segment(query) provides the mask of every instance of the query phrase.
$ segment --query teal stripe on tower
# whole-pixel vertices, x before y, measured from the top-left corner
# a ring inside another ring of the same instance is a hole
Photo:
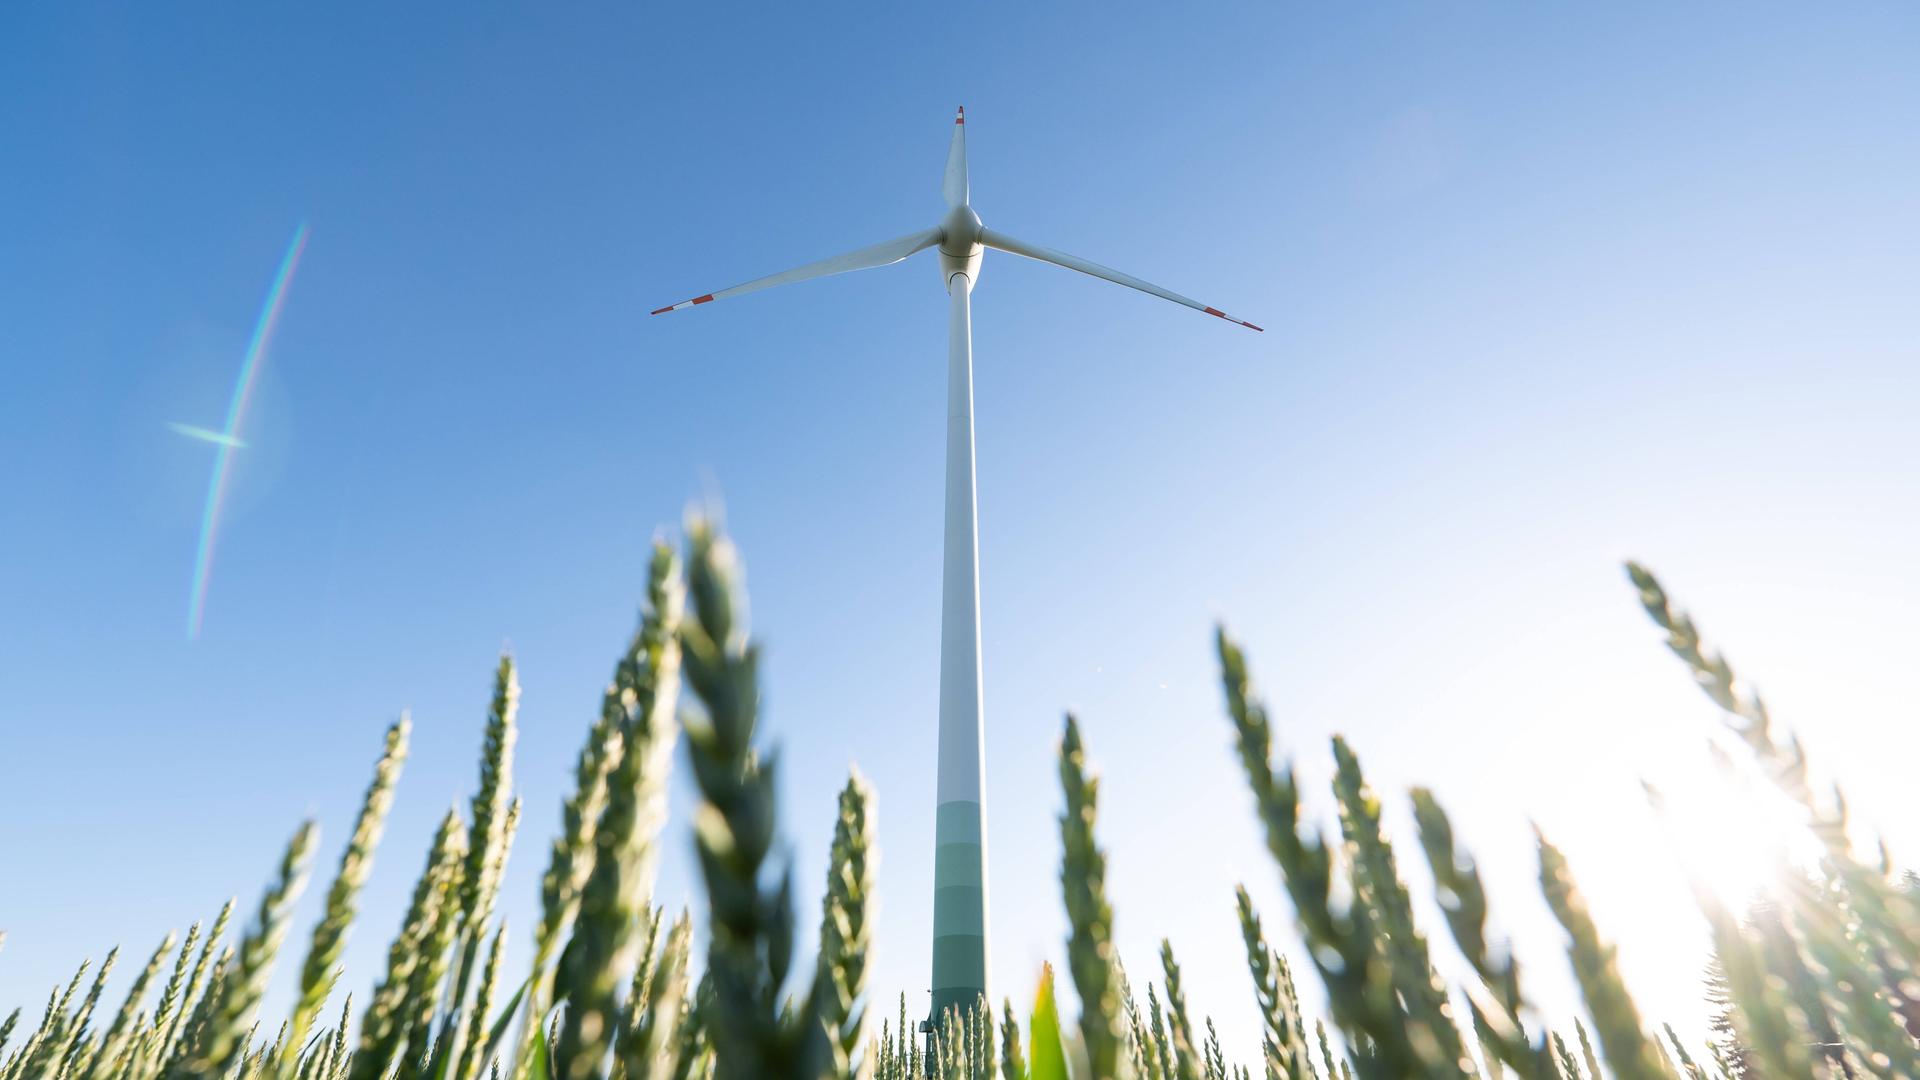
[[[964,1007],[985,996],[987,987],[985,863],[980,803],[967,800],[941,803],[937,810],[933,928],[933,1012],[936,1017],[953,1007]]]

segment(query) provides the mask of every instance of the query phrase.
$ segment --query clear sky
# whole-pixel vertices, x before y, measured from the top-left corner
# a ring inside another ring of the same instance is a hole
[[[875,990],[925,1001],[930,908],[946,305],[931,258],[649,320],[653,307],[934,223],[953,106],[968,106],[974,203],[989,226],[1123,268],[1266,326],[1261,336],[1071,273],[990,253],[974,303],[995,990],[1024,1000],[1042,961],[1062,955],[1053,752],[1063,708],[1079,710],[1100,770],[1119,939],[1137,976],[1171,935],[1199,1011],[1215,1014],[1238,1060],[1258,1049],[1230,891],[1243,880],[1277,925],[1287,911],[1230,750],[1208,645],[1216,618],[1240,634],[1307,775],[1327,773],[1326,736],[1347,732],[1389,799],[1408,877],[1426,891],[1400,791],[1433,785],[1495,881],[1497,910],[1550,1010],[1572,1001],[1556,934],[1532,880],[1529,821],[1563,842],[1650,1013],[1696,1027],[1701,940],[1677,867],[1689,858],[1730,890],[1742,879],[1739,799],[1697,779],[1713,717],[1637,611],[1617,564],[1636,555],[1660,571],[1905,856],[1915,858],[1913,655],[1920,650],[1920,436],[1920,9],[1805,5],[1046,5],[715,8],[690,5],[6,8],[0,16],[0,854],[0,1005],[32,1004],[83,955],[147,947],[237,893],[251,905],[297,820],[317,814],[335,859],[388,720],[410,707],[416,744],[348,961],[350,986],[369,986],[437,815],[470,792],[492,664],[511,648],[526,683],[517,784],[528,809],[504,907],[524,932],[574,754],[637,609],[648,539],[716,490],[749,565],[786,821],[811,934],[834,791],[854,761],[878,787],[882,891]],[[213,447],[167,425],[219,428],[273,274],[302,223],[311,230],[243,425],[198,639],[185,633]],[[1705,855],[1645,811],[1640,777],[1680,789],[1721,837]],[[684,812],[669,825],[659,895],[677,904],[695,891]]]

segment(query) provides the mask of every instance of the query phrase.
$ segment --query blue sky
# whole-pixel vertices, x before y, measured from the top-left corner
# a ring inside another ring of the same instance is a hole
[[[1238,1058],[1252,1059],[1256,1027],[1230,905],[1241,880],[1278,922],[1286,910],[1232,759],[1207,646],[1216,618],[1243,637],[1305,773],[1326,774],[1325,736],[1346,731],[1384,791],[1434,785],[1499,887],[1497,911],[1551,1010],[1571,1002],[1553,928],[1531,882],[1530,820],[1564,842],[1651,1013],[1697,1025],[1698,926],[1684,914],[1683,861],[1737,882],[1737,842],[1676,849],[1645,815],[1638,779],[1690,788],[1712,720],[1637,613],[1617,567],[1630,554],[1655,565],[1906,855],[1920,848],[1906,797],[1919,742],[1906,675],[1917,647],[1920,279],[1920,16],[1912,8],[1387,6],[1362,12],[1270,5],[1001,5],[957,16],[924,5],[779,11],[614,6],[321,10],[11,7],[1,16],[0,459],[8,527],[0,530],[0,846],[1,1004],[32,1003],[82,955],[144,947],[236,894],[251,903],[296,821],[317,814],[334,859],[388,719],[410,707],[416,745],[349,961],[351,985],[369,984],[437,815],[469,793],[492,662],[510,648],[526,682],[518,786],[528,808],[505,909],[525,929],[572,757],[636,610],[649,538],[715,491],[746,556],[809,930],[835,790],[854,761],[879,788],[882,894],[875,990],[923,1001],[930,908],[945,303],[931,258],[649,321],[649,308],[933,223],[952,106],[968,106],[974,203],[989,226],[1123,268],[1267,326],[1260,336],[1070,273],[990,254],[974,303],[995,990],[1022,999],[1061,941],[1052,749],[1063,707],[1079,710],[1102,772],[1120,945],[1139,976],[1167,934]],[[216,427],[273,270],[301,222],[312,234],[247,421],[199,640],[183,633],[210,448],[169,431],[168,421]],[[695,890],[684,813],[667,831],[660,897],[676,904]],[[1734,804],[1699,785],[1704,821]]]

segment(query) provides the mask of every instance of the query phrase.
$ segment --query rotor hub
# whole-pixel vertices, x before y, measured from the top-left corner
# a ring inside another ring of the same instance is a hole
[[[980,218],[970,205],[962,204],[951,209],[942,223],[943,238],[939,247],[943,254],[964,259],[979,252],[982,246],[981,236],[983,226]]]
[[[984,249],[982,238],[983,228],[980,218],[970,205],[963,204],[952,208],[942,223],[942,239],[938,247],[943,280],[951,284],[954,274],[965,274],[970,284],[977,282]]]

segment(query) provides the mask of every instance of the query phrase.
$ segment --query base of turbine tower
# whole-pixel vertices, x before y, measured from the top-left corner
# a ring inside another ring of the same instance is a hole
[[[963,1018],[969,1010],[967,1004],[963,1002],[950,1005],[945,1009],[919,1022],[918,1031],[924,1035],[924,1049],[922,1059],[924,1077],[932,1078],[940,1075],[936,1067],[939,1055],[939,1042],[945,1038],[946,1028],[944,1018],[947,1014],[958,1012]],[[972,996],[971,1009],[981,1023],[990,1023],[987,1011],[987,1000],[983,992]]]

